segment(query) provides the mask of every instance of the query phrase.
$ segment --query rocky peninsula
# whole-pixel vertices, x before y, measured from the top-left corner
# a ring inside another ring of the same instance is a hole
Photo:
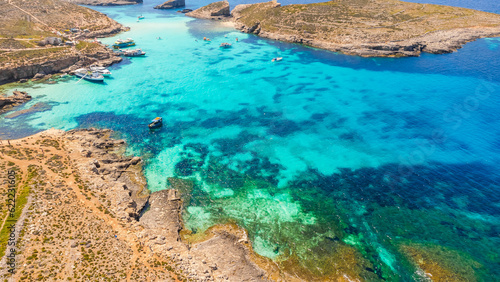
[[[169,178],[170,189],[152,193],[147,190],[140,157],[123,156],[126,141],[111,139],[111,130],[84,129],[67,131],[50,130],[18,140],[0,141],[0,166],[15,173],[17,196],[15,220],[16,253],[14,266],[7,264],[6,237],[1,235],[0,249],[0,274],[2,278],[16,281],[72,279],[76,281],[86,281],[91,277],[103,277],[119,281],[266,281],[271,269],[271,262],[254,254],[245,230],[231,224],[215,226],[197,238],[186,233],[181,220],[182,202],[178,189],[192,184],[188,179]],[[7,197],[7,175],[2,175],[1,198],[5,201]],[[9,233],[7,224],[2,224],[1,234]],[[2,209],[2,221],[7,216],[6,209]]]
[[[438,5],[410,3],[396,0],[336,0],[328,2],[311,4],[298,4],[282,6],[275,1],[255,4],[237,5],[231,12],[231,17],[218,17],[224,20],[231,19],[239,30],[272,39],[301,44],[347,54],[369,57],[393,57],[418,56],[423,52],[438,54],[454,52],[468,42],[479,38],[500,36],[500,15],[468,9]],[[192,17],[218,19],[207,14],[218,13],[221,2],[216,2],[187,14]]]
[[[61,0],[47,1],[38,0],[28,1],[14,0],[0,2],[0,84],[31,78],[37,75],[42,76],[62,72],[93,63],[99,63],[103,65],[109,65],[122,59],[112,52],[101,44],[90,42],[94,37],[105,37],[127,29],[102,13]]]

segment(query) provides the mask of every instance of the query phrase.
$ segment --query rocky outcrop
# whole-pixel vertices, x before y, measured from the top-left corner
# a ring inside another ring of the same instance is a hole
[[[129,222],[136,221],[139,217],[140,213],[148,201],[149,194],[146,188],[146,184],[139,174],[142,170],[140,157],[125,157],[120,153],[126,143],[124,140],[117,140],[109,138],[112,130],[85,129],[87,130],[71,130],[64,134],[66,138],[76,144],[82,158],[81,164],[81,168],[92,179],[94,184],[91,189],[94,193],[102,195],[101,197],[109,200],[105,205],[117,218]]]
[[[155,6],[154,9],[171,9],[185,6],[185,0],[171,0],[167,1],[162,4]]]
[[[300,5],[289,5],[281,7],[276,1],[236,6],[232,13],[236,28],[247,33],[253,33],[266,38],[307,45],[347,54],[365,56],[390,56],[394,57],[411,56],[417,56],[424,52],[439,54],[452,52],[460,48],[466,43],[480,38],[500,36],[500,15],[460,8],[402,2],[398,1],[361,1],[339,0],[330,2]],[[400,11],[395,13],[390,11]]]
[[[208,5],[195,10],[185,14],[188,16],[203,19],[211,19],[222,20],[226,19],[229,20],[231,15],[230,10],[229,2],[225,1],[218,1],[220,2],[215,2]]]
[[[127,5],[131,5],[143,3],[143,0],[64,0],[66,1],[81,5],[103,6],[114,6]]]
[[[32,99],[32,97],[25,92],[21,91],[15,91],[14,90],[13,95],[7,96],[4,94],[0,95],[0,113],[3,113],[9,110],[13,107],[20,105]]]

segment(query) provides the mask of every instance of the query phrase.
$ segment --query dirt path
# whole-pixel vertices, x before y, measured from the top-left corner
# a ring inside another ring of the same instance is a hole
[[[11,3],[11,0],[8,0],[8,4],[9,4],[14,7],[25,13],[29,15],[36,20],[47,27],[51,28],[51,27],[39,19],[35,16],[21,8],[16,5]]]

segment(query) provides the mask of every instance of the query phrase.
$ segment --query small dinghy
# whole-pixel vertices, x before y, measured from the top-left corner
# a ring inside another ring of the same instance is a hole
[[[284,58],[280,57],[276,57],[278,58],[274,58],[273,57],[272,62],[279,61],[280,61]]]
[[[162,119],[161,117],[157,117],[151,121],[148,125],[149,128],[152,129],[160,128],[162,125]]]
[[[230,48],[232,45],[229,43],[222,43],[220,46],[220,48]]]

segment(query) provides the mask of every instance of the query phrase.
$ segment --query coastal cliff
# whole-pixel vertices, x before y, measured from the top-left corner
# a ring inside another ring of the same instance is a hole
[[[237,5],[231,13],[236,28],[247,33],[252,33],[267,38],[311,46],[352,55],[385,57],[418,56],[423,52],[438,54],[454,52],[466,43],[480,38],[500,36],[500,15],[462,8],[427,4],[408,3],[396,0],[336,0],[322,3],[308,4],[298,4],[282,6],[275,1],[255,4]],[[198,17],[195,13],[189,16]]]
[[[18,175],[16,188],[19,192],[15,226],[16,234],[16,261],[13,273],[4,270],[0,275],[3,279],[26,280],[51,280],[71,278],[80,282],[90,277],[105,277],[119,281],[267,281],[266,272],[258,265],[269,260],[256,256],[253,252],[245,230],[233,225],[222,225],[213,227],[198,239],[182,239],[187,233],[183,231],[181,215],[183,202],[177,189],[193,183],[186,179],[169,178],[170,189],[149,193],[142,171],[142,158],[124,156],[125,141],[110,138],[111,130],[84,129],[71,131],[49,130],[20,140],[0,141],[0,164]],[[0,247],[0,269],[9,269],[6,255],[11,251]],[[7,197],[3,190],[1,198]],[[8,189],[5,184],[0,189]],[[6,246],[2,240],[0,246]]]
[[[88,63],[102,61],[102,65],[108,65],[121,60],[121,58],[114,56],[113,52],[102,45],[96,43],[84,42],[88,38],[103,37],[118,33],[126,29],[120,24],[103,14],[93,10],[60,0],[48,1],[35,0],[29,1],[12,0],[0,2],[0,84],[31,78],[38,74],[52,74],[66,70],[75,65],[82,66]],[[78,28],[76,32],[68,30],[73,28]],[[46,42],[53,42],[52,46]],[[70,43],[64,45],[63,41]]]

